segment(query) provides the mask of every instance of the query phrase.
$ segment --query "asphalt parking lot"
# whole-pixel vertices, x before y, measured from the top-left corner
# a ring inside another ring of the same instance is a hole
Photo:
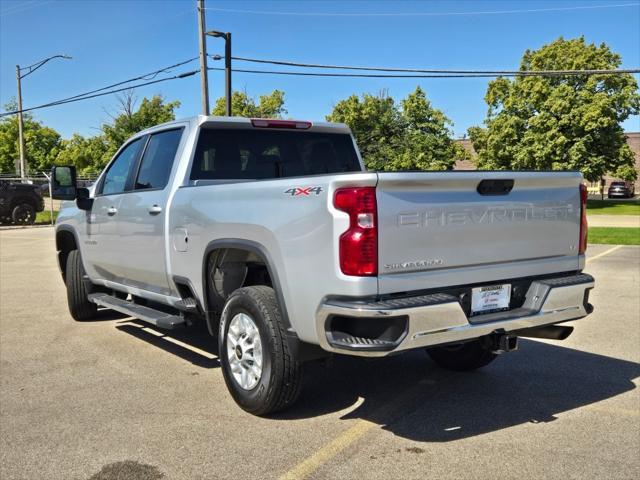
[[[96,321],[76,324],[68,314],[64,287],[57,269],[51,228],[0,231],[0,479],[124,479],[293,478],[375,479],[434,478],[640,478],[640,281],[640,247],[591,246],[586,270],[597,278],[591,299],[596,313],[575,323],[576,331],[566,342],[522,340],[519,351],[505,355],[481,372],[461,374],[439,370],[421,351],[381,360],[338,358],[308,365],[304,390],[295,409],[271,418],[255,418],[236,407],[226,390],[213,345],[202,329],[195,328],[168,334],[107,311]]]

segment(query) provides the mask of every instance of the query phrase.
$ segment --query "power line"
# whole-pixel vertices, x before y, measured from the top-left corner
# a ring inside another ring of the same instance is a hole
[[[376,78],[476,78],[495,77],[495,75],[472,75],[454,74],[450,75],[440,74],[369,74],[343,73],[308,72],[290,71],[279,71],[263,70],[241,69],[233,69],[234,73],[266,74],[272,75],[326,77]],[[224,71],[224,68],[211,67],[207,70]]]
[[[64,102],[65,104],[67,100],[77,99],[83,97],[128,83],[140,80],[152,80],[162,73],[168,73],[172,69],[192,62],[199,57],[194,57],[192,58],[151,72],[126,80],[122,81],[103,87],[59,100],[59,102]],[[136,88],[134,86],[128,88]],[[51,103],[57,103],[56,101]]]
[[[417,16],[431,16],[435,17],[448,16],[470,16],[477,15],[535,13],[554,12],[599,9],[629,7],[640,6],[640,3],[625,4],[591,5],[568,7],[555,7],[531,9],[488,11],[450,12],[394,12],[382,13],[360,12],[349,13],[313,12],[272,11],[232,9],[213,7],[208,7],[204,9],[220,12],[239,14],[269,15],[292,16],[317,16],[340,17],[394,17]]]
[[[233,56],[232,60],[255,63],[310,68],[373,71],[414,73],[435,74],[443,74],[450,78],[449,75],[459,75],[463,78],[469,76],[485,76],[489,77],[498,76],[542,76],[575,75],[616,74],[635,73],[639,73],[640,69],[595,69],[573,70],[539,70],[535,71],[505,70],[499,70],[495,71],[487,70],[445,70],[423,69],[390,68],[386,67],[371,67],[302,63],[287,61],[259,59]],[[213,56],[214,61],[222,58],[217,56]],[[341,76],[351,76],[346,74]]]
[[[76,96],[24,109],[0,113],[0,117],[3,117],[16,114],[20,112],[26,112],[38,109],[50,107],[89,99],[107,95],[154,84],[172,80],[185,78],[199,73],[199,69],[180,74],[155,80],[129,86],[100,93],[97,93],[80,97]]]
[[[600,70],[557,70],[535,71],[505,71],[408,69],[377,67],[347,66],[300,63],[275,60],[256,59],[243,57],[231,57],[235,60],[264,64],[313,68],[392,72],[396,73],[339,73],[235,69],[234,72],[239,73],[292,76],[355,78],[483,78],[529,76],[545,77],[588,75],[614,75],[640,73],[640,69]],[[193,58],[126,80],[59,100],[24,109],[0,113],[0,118],[10,115],[98,97],[167,81],[184,78],[198,73],[199,69],[172,76],[154,80],[159,74],[168,72],[172,69],[194,61],[199,57]],[[115,89],[113,88],[139,80],[151,80],[146,82]],[[207,70],[224,71],[224,68],[211,67]],[[213,59],[219,60],[221,56],[214,56]]]
[[[53,0],[49,0],[41,2],[34,1],[29,2],[20,4],[10,7],[9,7],[0,12],[0,17],[4,17],[16,13],[20,13],[29,10],[33,8],[40,7],[53,2]]]
[[[447,74],[443,73],[439,74],[368,74],[346,73],[309,72],[291,71],[283,71],[240,69],[233,69],[234,73],[266,74],[272,75],[325,77],[358,78],[441,78],[445,79],[460,78],[481,78],[512,77],[521,76],[517,73],[494,74],[488,73],[457,73]],[[570,76],[589,74],[596,74],[588,71],[567,71],[571,73],[564,73],[560,72],[551,74],[550,72],[539,74],[527,75],[525,76],[547,77]],[[592,72],[601,72],[602,75],[610,75],[626,73],[640,73],[640,69],[633,69],[629,70],[617,70],[613,71],[599,70],[590,71]],[[224,68],[219,68],[211,67],[207,70],[224,71]]]
[[[193,58],[185,60],[169,66],[161,68],[145,74],[122,81],[103,87],[65,98],[39,106],[21,110],[23,113],[30,110],[52,106],[58,104],[70,103],[71,100],[78,100],[86,98],[95,98],[94,94],[100,92],[129,83],[140,80],[153,80],[160,74],[170,72],[171,69],[187,64],[197,59],[197,57],[193,57]],[[20,110],[16,110],[11,112],[4,112],[0,113],[0,117],[12,114],[18,113]],[[131,86],[117,91],[119,92],[131,88],[136,88],[136,86]],[[118,92],[109,92],[105,94],[117,93]]]

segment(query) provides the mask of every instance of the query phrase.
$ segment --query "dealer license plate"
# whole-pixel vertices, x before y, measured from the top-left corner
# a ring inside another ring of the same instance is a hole
[[[471,315],[507,310],[509,306],[511,294],[511,284],[504,284],[500,285],[488,286],[473,288],[472,290]]]

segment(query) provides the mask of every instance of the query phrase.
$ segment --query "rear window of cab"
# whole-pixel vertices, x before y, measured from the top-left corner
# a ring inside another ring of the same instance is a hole
[[[352,138],[349,134],[300,131],[293,130],[219,129],[201,129],[190,176],[190,180],[245,179],[265,179],[351,172],[360,172],[361,168]]]

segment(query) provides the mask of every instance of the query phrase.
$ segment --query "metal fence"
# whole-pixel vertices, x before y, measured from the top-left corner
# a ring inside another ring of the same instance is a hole
[[[26,178],[26,183],[41,186],[41,192],[43,196],[49,196],[49,178],[44,173],[40,175],[31,175]],[[77,183],[79,187],[88,187],[97,180],[97,176],[81,176],[83,175],[77,177]],[[22,179],[14,174],[0,174],[0,181],[21,183]]]
[[[41,175],[28,176],[26,179],[26,183],[38,186],[40,192],[43,197],[50,197],[51,190],[50,179],[49,175],[43,172]],[[77,185],[80,187],[88,187],[97,180],[97,176],[78,176],[77,181]],[[0,182],[24,183],[22,179],[14,174],[0,174]],[[54,215],[54,200],[49,200],[48,202],[50,211],[51,225],[55,224]]]

